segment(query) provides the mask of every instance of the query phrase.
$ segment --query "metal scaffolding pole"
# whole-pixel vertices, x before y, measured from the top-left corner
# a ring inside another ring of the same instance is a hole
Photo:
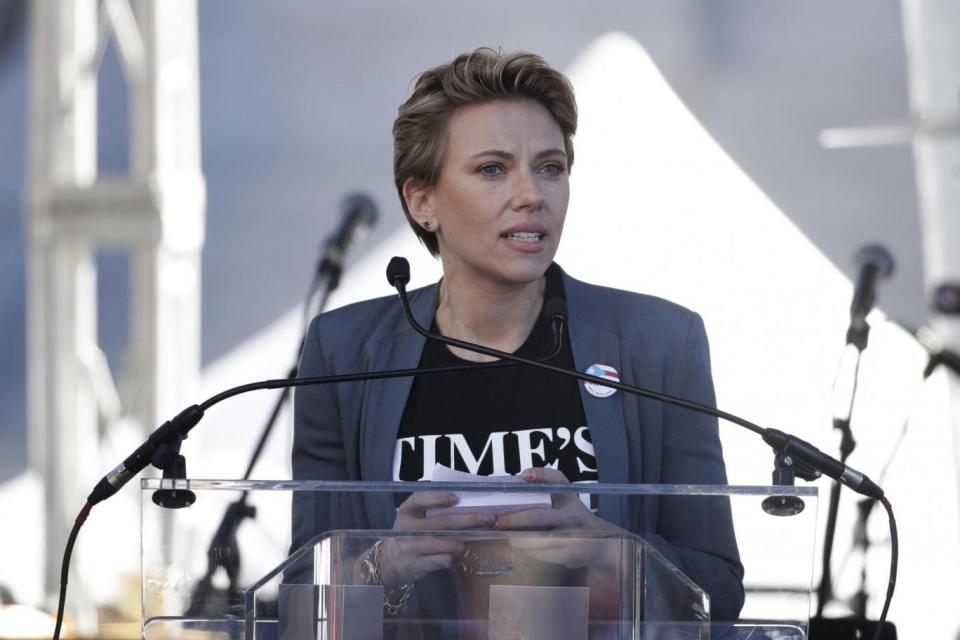
[[[134,421],[145,434],[191,401],[199,373],[200,289],[200,254],[204,240],[205,188],[200,162],[197,0],[141,0],[133,6],[126,0],[39,0],[30,4],[30,167],[28,197],[28,416],[31,465],[43,480],[45,503],[45,591],[54,602],[59,583],[59,563],[70,526],[94,481],[116,460],[101,459],[104,438],[122,416]],[[116,385],[97,342],[96,250],[107,247],[129,251],[131,259],[131,316],[127,363]],[[97,170],[97,73],[107,41],[114,39],[127,82],[131,111],[131,165],[127,175],[99,176]],[[93,607],[81,542],[72,572],[71,608],[82,630],[91,628]]]

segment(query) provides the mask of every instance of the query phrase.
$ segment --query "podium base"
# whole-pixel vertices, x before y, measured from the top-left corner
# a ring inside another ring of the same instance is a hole
[[[877,624],[877,621],[858,618],[829,618],[815,617],[810,619],[809,634],[810,640],[868,640],[873,638]],[[881,640],[897,640],[896,628],[893,623],[888,621],[884,623],[881,635]]]

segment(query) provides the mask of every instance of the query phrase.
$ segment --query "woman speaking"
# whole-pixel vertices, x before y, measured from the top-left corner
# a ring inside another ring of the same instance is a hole
[[[715,404],[705,332],[699,315],[664,300],[575,281],[554,263],[567,212],[577,110],[570,82],[536,55],[479,49],[421,74],[393,124],[395,182],[406,219],[427,249],[442,262],[442,281],[410,293],[411,312],[423,324],[444,335],[528,358],[543,358],[554,351],[554,337],[543,311],[545,302],[560,297],[567,304],[568,330],[549,364],[618,378],[624,382],[709,405]],[[297,480],[429,480],[436,464],[483,475],[519,475],[528,482],[723,484],[726,478],[716,419],[526,366],[347,384],[300,387],[296,393],[293,474]],[[743,603],[742,571],[727,504],[711,510],[710,523],[682,502],[648,501],[635,511],[605,512],[604,506],[555,497],[552,507],[527,509],[496,517],[486,513],[426,515],[430,507],[449,506],[455,498],[443,492],[416,492],[399,506],[370,516],[369,527],[420,530],[491,528],[496,530],[629,531],[642,535],[711,595],[713,620],[735,620]],[[299,367],[302,376],[485,362],[492,359],[426,339],[411,328],[393,296],[344,307],[313,319]],[[367,577],[387,587],[387,610],[399,611],[413,584],[436,570],[453,566],[463,554],[463,543],[441,538],[386,539],[362,558]],[[294,547],[330,527],[327,511],[301,496],[294,504]],[[597,224],[610,224],[598,213]]]

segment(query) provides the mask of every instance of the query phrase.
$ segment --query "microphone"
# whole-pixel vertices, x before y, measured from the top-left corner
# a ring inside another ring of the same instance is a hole
[[[960,284],[955,283],[941,284],[934,292],[933,306],[936,311],[945,314],[956,314],[960,313]]]
[[[404,287],[410,282],[410,268],[409,263],[404,257],[395,256],[389,261],[386,272],[388,283],[395,288]]]
[[[328,238],[323,254],[317,268],[317,276],[328,275],[336,282],[342,270],[345,256],[352,245],[362,233],[372,227],[377,221],[378,216],[376,204],[368,195],[358,192],[347,196],[342,202],[340,207],[342,212],[340,225],[336,232]]]
[[[204,409],[197,405],[192,405],[151,433],[146,442],[142,444],[119,465],[100,480],[88,497],[87,502],[92,506],[110,497],[148,465],[152,463],[154,455],[163,448],[175,441],[185,439],[188,433],[200,420],[204,414]]]
[[[866,317],[875,305],[876,289],[878,282],[890,277],[894,270],[894,260],[890,252],[883,246],[877,244],[866,246],[860,249],[856,255],[855,261],[859,266],[859,270],[850,309],[850,323],[846,338],[847,343],[856,347],[858,351],[863,351],[867,346],[869,331],[869,326],[866,321]]]
[[[536,362],[545,362],[554,358],[559,354],[563,346],[563,332],[566,322],[567,310],[565,300],[555,297],[545,301],[542,316],[551,322],[554,341],[554,348],[548,356],[536,359]],[[403,292],[402,300],[406,304],[406,286],[410,280],[410,268],[409,263],[404,257],[393,257],[388,263],[386,275],[389,284],[395,288],[402,288]],[[438,340],[449,345],[461,347],[469,351],[478,352],[475,347],[479,346],[472,343],[461,343],[457,340],[429,332],[416,322],[409,313],[408,306],[403,306],[408,321],[417,332],[429,339]],[[525,363],[525,359],[509,359],[505,362],[485,363],[489,365],[512,366]],[[492,352],[484,355],[493,355]]]
[[[563,336],[563,331],[566,323],[567,313],[566,301],[563,298],[555,297],[546,301],[543,308],[543,316],[550,321],[553,333],[555,344],[555,350],[548,360],[558,355],[562,348]]]
[[[621,382],[607,379],[524,358],[480,345],[432,333],[418,323],[411,312],[406,290],[410,277],[409,263],[403,257],[393,257],[387,267],[387,280],[397,289],[400,303],[405,317],[413,329],[428,339],[438,340],[443,343],[504,360],[542,369],[581,380],[621,390],[632,394],[719,418],[747,429],[757,434],[778,453],[807,464],[812,470],[810,480],[825,474],[846,485],[858,493],[878,500],[884,497],[884,491],[865,475],[822,452],[810,443],[778,430],[765,428],[732,414],[689,400],[657,392]]]

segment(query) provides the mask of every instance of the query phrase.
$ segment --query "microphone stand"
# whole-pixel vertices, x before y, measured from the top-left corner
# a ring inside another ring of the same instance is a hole
[[[197,582],[191,594],[190,605],[187,615],[198,616],[208,616],[221,615],[232,607],[241,605],[239,582],[241,559],[236,535],[243,520],[256,518],[256,507],[247,503],[249,491],[243,491],[238,499],[229,505],[207,549],[207,568],[204,574]],[[286,374],[286,380],[296,379],[299,372],[299,357],[304,345],[312,301],[325,280],[326,284],[316,308],[316,313],[323,313],[331,294],[338,288],[343,269],[342,259],[332,260],[329,255],[324,257],[317,269],[304,304],[304,328],[296,351],[297,358]],[[285,386],[276,400],[246,467],[242,480],[249,480],[282,411],[290,396],[292,387]],[[228,586],[224,589],[219,589],[213,585],[213,579],[218,569],[223,569],[228,579]]]
[[[867,558],[871,543],[866,527],[873,510],[874,500],[859,500],[857,504],[857,516],[853,533],[853,548],[861,554],[861,564],[858,590],[849,600],[855,618],[866,621],[867,615],[866,609],[869,598],[867,591]],[[955,352],[945,348],[936,334],[930,329],[926,327],[919,328],[894,320],[893,323],[908,333],[928,353],[928,360],[922,374],[922,381],[926,381],[938,367],[943,366],[955,375],[960,376],[960,356]],[[899,445],[899,441],[880,475],[880,481],[882,481]],[[905,422],[899,439],[901,442],[907,428],[907,422]]]
[[[831,487],[825,531],[821,570],[821,579],[817,591],[817,601],[816,618],[823,618],[825,604],[833,598],[832,579],[831,574],[832,554],[835,537],[841,487],[840,483],[834,483]],[[855,449],[856,444],[850,425],[856,395],[862,351],[866,348],[869,326],[864,324],[862,330],[856,338],[850,339],[848,333],[848,347],[852,345],[855,351],[852,373],[852,384],[848,407],[844,416],[834,418],[833,427],[841,432],[840,461],[843,465]],[[842,376],[844,371],[839,372]]]
[[[861,553],[862,561],[858,590],[849,600],[855,620],[867,620],[866,559],[871,544],[867,530],[867,524],[875,502],[871,500],[859,500],[857,504],[857,516],[853,530],[853,548]],[[960,377],[960,355],[944,347],[939,338],[930,328],[916,327],[897,320],[891,321],[910,335],[929,355],[922,376],[925,382],[937,367],[943,366]],[[840,487],[834,485],[831,490],[827,524],[825,535],[822,576],[818,591],[817,618],[822,618],[825,604],[834,598],[831,583],[830,568],[833,544],[835,537],[836,521]],[[841,461],[845,461],[856,446],[850,427],[849,410],[846,419],[836,419],[833,426],[842,432],[840,451]],[[858,347],[853,392],[850,399],[850,409],[852,409],[856,387],[855,383],[858,372],[860,351]],[[866,347],[866,335],[857,334],[856,346]]]
[[[875,302],[875,291],[878,281],[889,277],[894,269],[894,261],[888,250],[881,245],[871,245],[860,249],[856,258],[860,265],[859,274],[854,288],[850,311],[850,322],[846,335],[846,350],[853,349],[853,357],[849,403],[845,411],[833,419],[833,427],[841,432],[840,462],[843,466],[856,447],[850,424],[857,388],[861,356],[868,344],[870,326],[866,319]],[[821,572],[821,580],[817,590],[817,603],[816,618],[822,618],[826,603],[833,599],[831,565],[841,487],[835,483],[831,488],[825,533]],[[845,374],[845,359],[841,358],[838,380]]]
[[[378,217],[376,205],[370,197],[362,193],[354,193],[346,196],[341,205],[343,213],[339,228],[327,238],[321,258],[317,266],[304,303],[301,336],[294,363],[288,371],[286,380],[297,378],[299,357],[305,341],[314,298],[325,280],[326,285],[315,312],[323,312],[330,296],[339,286],[344,267],[344,260],[350,246],[356,241],[359,232],[374,225]],[[219,605],[213,615],[231,604],[237,604],[240,556],[236,538],[237,531],[244,520],[256,517],[256,509],[247,503],[248,492],[244,491],[238,500],[229,505],[207,551],[208,566],[205,574],[197,583],[191,598],[191,613],[206,613],[216,595]],[[290,395],[291,386],[284,386],[261,433],[242,480],[248,480],[265,447],[280,414]],[[153,499],[158,505],[174,508],[191,504],[195,498],[191,492],[174,490],[156,491]],[[177,465],[174,473],[164,473],[164,477],[185,478],[185,462],[179,454],[179,440],[166,455]],[[226,592],[217,591],[211,582],[218,568],[223,568],[230,581]]]

